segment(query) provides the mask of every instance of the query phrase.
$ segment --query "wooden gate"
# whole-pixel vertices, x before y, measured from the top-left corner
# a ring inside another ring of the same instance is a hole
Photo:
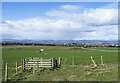
[[[28,69],[35,68],[48,67],[55,67],[56,65],[55,66],[56,62],[55,58],[44,58],[32,57],[33,58],[29,58],[23,59],[22,64],[22,68],[23,70]]]

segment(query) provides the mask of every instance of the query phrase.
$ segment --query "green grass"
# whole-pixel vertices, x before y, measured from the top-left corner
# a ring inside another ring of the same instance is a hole
[[[42,51],[42,57],[51,57],[49,58],[56,57],[61,57],[59,56],[63,57],[62,61],[62,65],[63,65],[67,66],[65,67],[66,69],[69,68],[72,73],[72,69],[71,69],[68,67],[72,65],[72,56],[74,56],[74,62],[75,64],[78,68],[77,68],[78,70],[77,71],[80,73],[82,72],[82,70],[79,72],[80,68],[76,65],[88,65],[93,64],[90,58],[90,56],[93,56],[96,63],[99,64],[100,64],[100,57],[103,56],[104,64],[113,65],[118,64],[118,53],[116,52],[98,51],[100,50],[91,50],[85,49],[87,50],[75,49],[45,49],[43,53]],[[11,67],[15,67],[15,62],[18,61],[18,64],[20,67],[21,63],[21,59],[29,57],[39,57],[40,55],[40,53],[35,51],[37,51],[40,49],[10,49],[4,48],[2,51],[3,67],[3,78],[4,76],[4,67],[5,63],[8,63],[8,66]],[[15,70],[8,69],[12,71],[9,71],[9,77],[11,77],[15,71]],[[65,77],[61,77],[60,81],[61,80],[69,80],[67,79],[62,79]],[[65,64],[63,64],[65,59],[66,56],[66,59]],[[99,79],[103,80],[102,78],[98,79],[94,79],[97,80],[101,80]],[[112,73],[116,71],[114,70],[112,70]],[[106,78],[106,80],[112,80],[107,78]],[[62,74],[66,73],[67,72],[63,72]],[[106,49],[108,48],[104,48],[102,49]],[[84,78],[87,80],[90,80],[88,79]],[[82,79],[81,77],[79,80]],[[44,54],[47,53],[47,55]],[[109,47],[108,49],[110,49]],[[59,74],[58,72],[57,74]],[[44,77],[43,79],[45,79]],[[75,80],[74,78],[73,80]],[[3,79],[4,81],[4,78]]]
[[[119,79],[117,78],[118,74],[117,72],[118,70],[116,65],[109,65],[94,67],[85,68],[81,65],[76,65],[74,66],[63,66],[60,68],[53,71],[49,69],[43,69],[45,68],[40,69],[36,69],[35,73],[34,75],[32,70],[31,70],[23,72],[22,71],[18,73],[19,74],[13,76],[11,80],[16,81],[20,81],[18,80],[25,81],[109,81],[107,80],[112,81],[116,81]]]
[[[106,64],[117,64],[118,54],[117,52],[103,52],[96,50],[88,50],[72,49],[45,49],[43,53],[42,51],[42,57],[59,57],[59,56],[63,57],[63,61],[65,56],[66,58],[66,64],[69,64],[67,65],[71,64],[71,60],[73,55],[74,56],[75,62],[76,65],[83,64],[87,65],[88,64],[92,61],[90,61],[90,56],[93,56],[96,62],[99,63],[100,63],[100,57],[103,56],[104,62]],[[40,55],[40,53],[35,51],[37,51],[37,49],[3,49],[2,53],[3,57],[2,55],[3,61],[4,63],[8,63],[10,67],[11,66],[15,66],[15,61],[18,61],[19,66],[21,63],[21,59],[29,57],[39,57]],[[47,53],[47,55],[44,54]]]

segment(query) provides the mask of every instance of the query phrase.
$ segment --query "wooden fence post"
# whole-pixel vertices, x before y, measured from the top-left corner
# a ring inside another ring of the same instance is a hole
[[[7,81],[8,77],[8,64],[6,62],[5,73],[5,81]]]
[[[66,61],[66,56],[64,60],[64,66]]]
[[[24,69],[25,65],[24,62],[25,64],[25,59],[23,59],[23,64],[22,68],[24,71],[25,67]]]
[[[57,58],[55,60],[56,67],[58,67]]]
[[[103,56],[101,56],[101,63],[103,66]]]
[[[16,75],[18,73],[17,62],[16,60]]]
[[[74,65],[74,56],[72,56],[72,65]]]
[[[57,58],[54,57],[53,60],[54,58],[54,68],[58,67],[57,66]]]
[[[52,67],[54,71],[54,58],[52,58]]]
[[[41,58],[41,67],[42,65],[42,56]]]
[[[21,71],[23,66],[22,60],[21,58]]]
[[[38,64],[39,60],[38,58],[37,61],[37,68],[39,68],[39,62]]]
[[[59,57],[59,68],[61,65],[61,57]]]
[[[35,65],[33,68],[33,74],[35,74]]]
[[[52,67],[54,67],[54,58],[52,58]]]
[[[93,58],[92,57],[91,55],[91,59],[95,67],[96,66],[97,66]]]

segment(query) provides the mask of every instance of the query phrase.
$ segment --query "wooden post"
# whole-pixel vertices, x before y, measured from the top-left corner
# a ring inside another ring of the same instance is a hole
[[[30,64],[30,68],[33,69],[32,64]],[[31,61],[33,61],[33,57],[32,56]]]
[[[7,81],[8,75],[8,64],[6,62],[5,73],[5,81]]]
[[[25,69],[24,66],[25,68],[24,62],[25,64],[25,60],[23,58],[23,65],[22,69],[24,70]]]
[[[52,66],[54,72],[54,58],[52,58]]]
[[[39,60],[39,57],[37,60],[37,69],[39,66],[39,62],[38,64]]]
[[[42,56],[41,58],[41,67],[42,65]]]
[[[35,65],[33,68],[33,74],[35,74]]]
[[[17,60],[16,62],[16,75],[18,71],[17,64]]]
[[[56,68],[56,58],[54,56],[54,68]]]
[[[66,61],[66,56],[64,60],[64,66]]]
[[[91,55],[91,59],[95,67],[96,66],[97,66],[93,58],[92,57]]]
[[[57,58],[55,58],[55,62],[56,68],[58,67],[57,60]]]
[[[21,58],[21,71],[23,66],[22,60]]]
[[[72,65],[74,65],[74,56],[72,56]]]
[[[54,67],[54,58],[52,58],[52,67]]]
[[[101,63],[103,66],[103,56],[101,56]]]
[[[61,65],[61,57],[59,57],[59,68]]]

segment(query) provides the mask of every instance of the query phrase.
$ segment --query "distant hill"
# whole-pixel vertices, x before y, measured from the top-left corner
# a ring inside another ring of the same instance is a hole
[[[5,43],[9,42],[10,43],[101,43],[99,42],[104,43],[116,43],[119,41],[115,40],[111,41],[101,40],[30,40],[26,39],[22,40],[10,39],[3,39],[2,42]]]

